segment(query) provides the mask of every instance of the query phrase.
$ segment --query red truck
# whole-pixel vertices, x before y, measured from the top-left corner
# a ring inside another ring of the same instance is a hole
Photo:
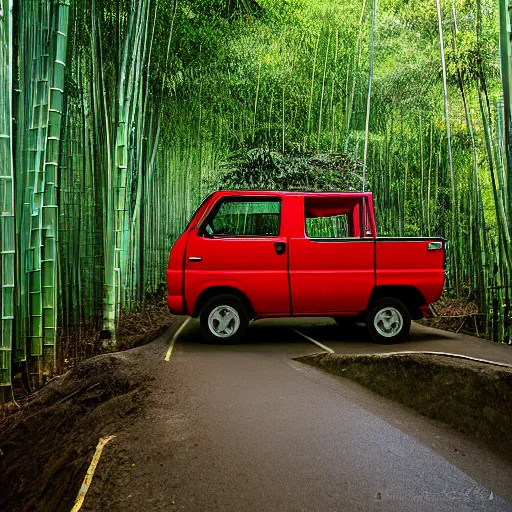
[[[173,314],[199,317],[202,334],[210,342],[231,343],[239,341],[246,331],[250,320],[273,317],[331,317],[340,322],[350,318],[365,322],[371,338],[379,343],[391,343],[404,340],[409,333],[411,320],[431,316],[429,304],[438,299],[443,290],[446,259],[446,241],[440,237],[414,238],[385,238],[377,236],[372,193],[335,193],[244,191],[220,191],[212,194],[201,204],[183,233],[172,248],[166,277],[168,290],[168,307]]]

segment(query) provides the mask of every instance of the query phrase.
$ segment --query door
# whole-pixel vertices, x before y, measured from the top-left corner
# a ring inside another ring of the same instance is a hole
[[[304,236],[290,239],[290,276],[292,295],[293,315],[322,315],[329,316],[339,313],[361,312],[365,310],[375,283],[375,239],[362,223],[363,198],[356,195],[322,196],[304,197]]]
[[[244,195],[236,197],[221,197],[202,224],[191,232],[188,241],[185,260],[185,297],[188,306],[195,303],[200,293],[208,288],[216,286],[228,286],[243,292],[249,299],[257,315],[288,315],[290,311],[290,300],[288,276],[287,238],[281,235],[281,198],[277,196],[250,196]]]

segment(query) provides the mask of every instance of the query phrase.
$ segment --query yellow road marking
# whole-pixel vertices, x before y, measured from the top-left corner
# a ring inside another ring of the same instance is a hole
[[[180,327],[176,332],[173,337],[170,344],[169,348],[165,356],[165,361],[169,361],[172,354],[172,352],[174,345],[176,341],[179,336],[191,319],[190,316]]]
[[[83,504],[84,500],[89,488],[102,452],[104,447],[108,442],[117,436],[114,435],[103,438],[100,438],[88,470],[85,476],[77,497],[75,503],[71,512],[78,512],[81,508]]]

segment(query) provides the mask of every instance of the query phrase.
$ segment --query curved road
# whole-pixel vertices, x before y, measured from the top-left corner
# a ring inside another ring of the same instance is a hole
[[[295,362],[292,358],[321,350],[291,329],[299,329],[339,352],[370,352],[382,348],[366,342],[361,330],[345,333],[330,321],[298,323],[267,321],[252,325],[247,343],[236,346],[211,346],[202,344],[196,321],[190,322],[177,339],[168,362],[163,360],[174,332],[170,332],[152,344],[134,351],[130,357],[136,357],[154,373],[153,391],[148,400],[145,416],[110,444],[101,461],[83,510],[142,511],[313,511],[332,512],[369,511],[512,511],[512,468],[492,454],[444,426],[349,382]],[[460,337],[416,326],[409,343],[392,350],[446,350],[446,344],[462,343]],[[507,359],[509,351],[495,354]],[[461,345],[471,352],[471,342]]]

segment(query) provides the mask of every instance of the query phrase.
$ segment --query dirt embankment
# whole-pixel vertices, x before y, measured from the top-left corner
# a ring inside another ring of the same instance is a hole
[[[121,351],[126,350],[147,344],[157,338],[171,326],[176,321],[176,317],[170,314],[167,304],[158,297],[150,301],[148,301],[140,310],[121,314],[117,336],[117,350]]]
[[[486,338],[486,314],[479,314],[478,304],[476,302],[462,298],[453,298],[444,296],[437,300],[432,306],[438,316],[418,320],[418,323],[426,326],[457,333],[463,333],[478,337]]]
[[[57,345],[58,350],[57,357],[57,373],[61,374],[77,365],[82,360],[107,352],[128,350],[148,343],[154,340],[166,330],[176,321],[176,317],[170,314],[166,303],[160,295],[148,298],[136,311],[122,312],[116,334],[116,343],[115,347],[110,346],[110,339],[101,339],[101,327],[98,323],[98,319],[92,320],[87,323],[67,328],[62,328]]]
[[[103,354],[81,362],[78,366],[64,375],[53,380],[45,387],[35,393],[21,409],[0,421],[0,509],[15,512],[20,510],[55,511],[67,511],[71,509],[100,437],[118,433],[134,416],[142,413],[151,377],[139,368],[137,353]]]
[[[332,373],[352,380],[384,396],[406,405],[433,419],[439,420],[486,445],[509,461],[512,461],[512,416],[511,412],[512,396],[512,369],[447,357],[414,354],[382,356],[319,354],[296,359],[298,361],[318,367]]]

